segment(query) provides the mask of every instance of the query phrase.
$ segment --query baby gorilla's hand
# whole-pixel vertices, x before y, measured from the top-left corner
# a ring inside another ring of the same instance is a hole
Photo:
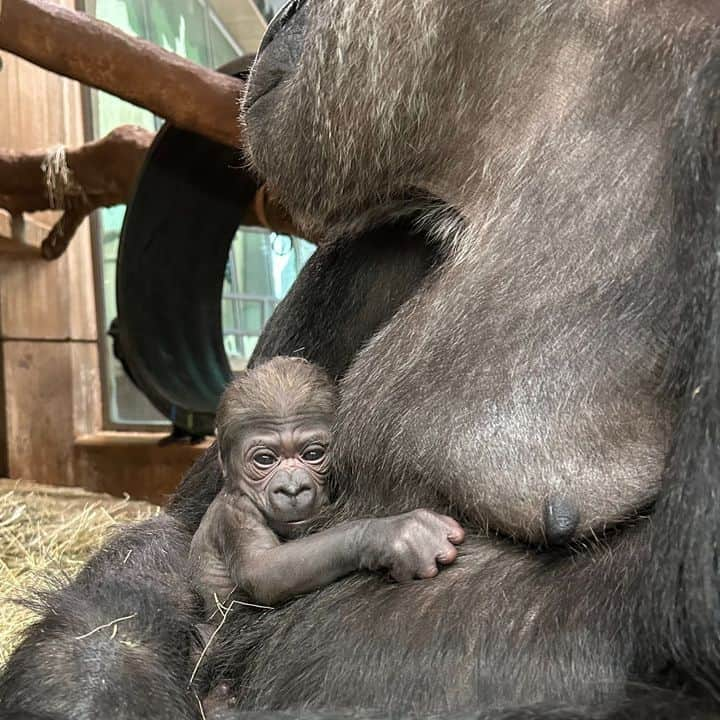
[[[438,563],[445,565],[452,563],[457,557],[457,545],[464,541],[464,529],[453,519],[428,510],[420,509],[396,516],[369,519],[359,539],[360,564],[362,568],[373,570],[387,569],[394,580],[401,582],[416,578],[431,578],[438,574]]]

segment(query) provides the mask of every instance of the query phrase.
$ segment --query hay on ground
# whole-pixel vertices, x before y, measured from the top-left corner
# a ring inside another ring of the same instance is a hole
[[[82,566],[90,554],[100,546],[109,533],[120,525],[147,518],[158,513],[160,508],[150,504],[86,492],[82,489],[53,487],[0,479],[0,668],[4,664],[26,628],[34,618],[31,612],[13,602],[12,598],[27,597],[46,583],[48,576],[63,574],[74,575]]]

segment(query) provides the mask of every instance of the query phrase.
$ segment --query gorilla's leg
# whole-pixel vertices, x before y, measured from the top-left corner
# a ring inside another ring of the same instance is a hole
[[[631,567],[643,561],[635,555],[637,537],[619,539],[612,547],[578,556],[539,556],[502,542],[479,538],[468,539],[455,566],[444,571],[430,583],[396,586],[375,577],[355,576],[273,612],[238,614],[224,634],[226,645],[215,659],[220,665],[219,675],[238,677],[237,696],[243,709],[308,707],[315,710],[331,707],[383,708],[395,714],[417,710],[440,713],[491,707],[521,707],[551,701],[582,705],[623,696],[632,650],[628,628],[632,615],[626,601]],[[592,583],[594,593],[585,592]]]
[[[319,247],[303,269],[287,296],[276,309],[261,336],[251,360],[251,365],[264,358],[280,355],[298,355],[321,365],[334,377],[339,377],[346,371],[358,350],[422,285],[425,278],[443,258],[439,243],[426,238],[411,219],[404,219],[373,230],[358,238],[344,238]]]
[[[506,543],[470,538],[455,566],[443,571],[433,582],[396,586],[375,577],[355,576],[270,613],[239,613],[229,621],[222,650],[214,658],[219,676],[239,678],[235,693],[243,710],[305,708],[317,711],[330,707],[381,708],[393,715],[419,710],[441,714],[464,711],[472,718],[479,709],[535,707],[534,711],[517,711],[517,717],[563,717],[562,706],[577,708],[569,717],[611,716],[622,704],[632,659],[632,607],[628,600],[635,572],[646,559],[636,554],[641,547],[636,533],[628,532],[608,546],[578,555],[537,556]],[[650,707],[647,697],[635,707],[635,717],[658,717],[642,714],[638,708]]]
[[[45,599],[45,616],[31,628],[22,644],[15,650],[0,681],[0,717],[51,719],[95,720],[99,718],[177,720],[196,717],[198,703],[185,689],[188,673],[193,600],[186,582],[186,560],[190,536],[173,518],[163,515],[121,532],[92,558],[74,581]]]
[[[676,695],[652,691],[643,695],[641,703],[633,701],[621,704],[611,712],[598,707],[558,706],[532,706],[511,709],[469,710],[441,715],[442,720],[677,720],[678,716],[685,720],[716,720],[717,714],[701,707],[691,701],[683,701],[680,705]],[[377,711],[372,712],[351,710],[339,711],[236,711],[228,708],[208,716],[208,720],[385,720],[388,716],[387,712]],[[45,720],[32,718],[11,718],[8,720]]]
[[[401,717],[413,712],[458,720],[590,719],[667,720],[717,717],[717,707],[703,694],[692,696],[692,689],[634,667],[636,617],[632,599],[640,569],[649,560],[644,527],[617,537],[616,541],[575,556],[558,554],[538,556],[502,542],[471,538],[455,566],[442,572],[432,583],[395,587],[377,578],[356,576],[270,613],[250,612],[232,617],[213,660],[217,676],[238,678],[233,694],[239,701],[239,709],[212,717],[240,720],[277,717],[293,707],[294,718],[321,718],[326,708],[355,708],[347,717],[374,717],[373,709],[384,709],[376,717]]]

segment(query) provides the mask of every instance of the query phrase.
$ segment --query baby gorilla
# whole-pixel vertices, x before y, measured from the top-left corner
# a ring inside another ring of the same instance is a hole
[[[217,414],[217,445],[225,480],[224,487],[209,507],[191,543],[190,556],[194,585],[210,614],[237,590],[252,601],[272,605],[326,585],[340,577],[360,569],[376,570],[385,569],[398,581],[437,575],[437,564],[451,564],[457,556],[456,544],[463,542],[464,532],[455,520],[423,509],[397,516],[350,521],[319,533],[288,542],[301,533],[328,502],[327,482],[331,467],[330,458],[331,434],[337,403],[336,387],[322,369],[300,358],[278,357],[240,375],[223,394]]]

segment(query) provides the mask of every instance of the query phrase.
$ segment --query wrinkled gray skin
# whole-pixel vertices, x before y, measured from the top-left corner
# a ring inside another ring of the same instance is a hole
[[[667,274],[668,224],[669,187],[662,173],[669,122],[678,96],[663,80],[662,56],[652,54],[663,31],[642,21],[631,2],[582,3],[415,2],[323,0],[305,3],[261,54],[251,76],[245,106],[251,158],[286,205],[311,234],[328,238],[392,212],[411,195],[438,198],[465,219],[448,225],[434,206],[428,221],[450,247],[450,257],[427,292],[406,305],[358,356],[342,387],[338,440],[351,484],[375,473],[375,457],[361,451],[367,441],[384,450],[384,473],[365,495],[370,506],[406,507],[411,498],[423,505],[440,495],[449,506],[461,508],[471,521],[532,542],[569,540],[626,520],[655,498],[668,444],[673,401],[657,393],[667,345],[663,303],[638,295],[637,288]],[[413,431],[399,447],[393,441],[395,428],[405,425],[406,397],[414,394]],[[687,52],[700,25],[691,24],[664,53]],[[597,45],[596,26],[609,20],[606,43]],[[390,490],[410,471],[416,479],[401,492]],[[634,57],[620,50],[637,46]]]
[[[331,432],[338,400],[331,380],[322,370],[299,358],[278,357],[244,373],[228,386],[221,400],[217,416],[218,453],[225,480],[223,488],[213,500],[192,539],[189,556],[193,587],[203,599],[207,615],[216,617],[218,606],[240,597],[271,606],[327,585],[341,577],[357,570],[387,570],[395,581],[435,577],[439,564],[452,564],[458,553],[453,544],[463,542],[463,530],[454,520],[422,509],[394,517],[354,520],[291,542],[281,542],[302,532],[328,503],[327,482],[331,467]]]

